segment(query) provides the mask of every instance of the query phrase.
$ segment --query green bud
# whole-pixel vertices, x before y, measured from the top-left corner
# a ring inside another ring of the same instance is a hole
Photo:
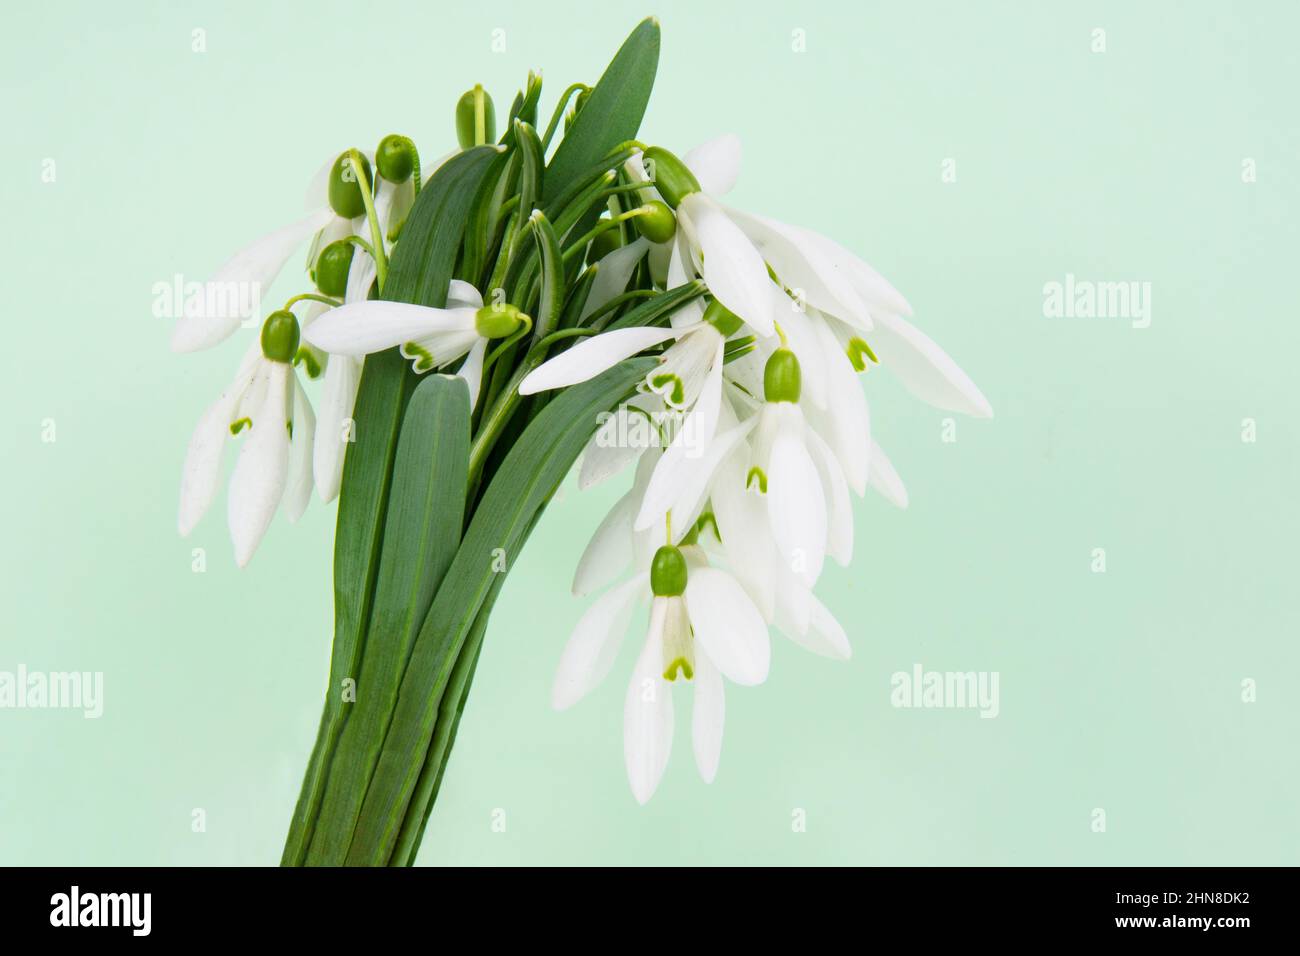
[[[590,244],[587,256],[587,261],[593,264],[622,245],[622,238],[620,228],[609,228],[597,234]]]
[[[766,362],[764,374],[764,385],[765,397],[768,402],[798,402],[801,392],[801,369],[795,354],[787,348],[778,348]]]
[[[575,98],[573,108],[574,115],[580,112],[586,104],[590,96],[591,92],[591,88],[585,88],[579,91]]]
[[[281,310],[273,313],[267,317],[261,331],[261,343],[263,354],[267,359],[287,364],[291,364],[298,351],[300,336],[298,321],[291,311]]]
[[[485,338],[492,339],[505,338],[514,333],[523,323],[525,316],[518,308],[509,304],[483,306],[478,310],[475,321],[476,331]]]
[[[336,214],[344,218],[353,219],[365,213],[365,205],[349,153],[345,152],[337,158],[331,170],[328,187],[329,204]],[[368,160],[362,155],[361,160],[362,171],[368,187],[373,184],[373,177]]]
[[[405,183],[412,175],[415,169],[416,157],[416,150],[413,142],[407,137],[391,133],[382,140],[376,150],[376,165],[380,176],[392,183],[398,184]]]
[[[676,597],[684,593],[687,581],[687,565],[684,557],[678,547],[666,545],[659,548],[653,557],[651,571],[651,585],[653,594],[658,597]]]
[[[656,187],[669,206],[675,209],[686,196],[701,191],[700,184],[693,174],[677,156],[662,147],[649,147],[643,154]]]
[[[339,297],[345,295],[350,266],[355,252],[355,247],[350,241],[339,240],[330,244],[320,253],[315,266],[315,279],[318,289],[325,295]]]
[[[462,95],[456,107],[455,118],[458,142],[462,149],[468,149],[474,146],[495,141],[495,111],[492,99],[480,84]],[[483,139],[478,139],[477,119],[480,112],[483,118]]]
[[[741,328],[743,320],[729,310],[714,298],[708,305],[704,314],[704,321],[710,322],[724,338],[731,336]]]
[[[644,208],[651,210],[634,217],[634,221],[640,234],[653,242],[660,243],[666,242],[672,238],[676,229],[676,220],[673,213],[666,204],[657,200],[645,204]]]

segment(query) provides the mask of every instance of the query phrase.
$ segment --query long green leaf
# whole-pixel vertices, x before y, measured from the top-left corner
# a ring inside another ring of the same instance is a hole
[[[418,384],[408,404],[399,440],[371,617],[351,711],[337,744],[307,861],[310,865],[337,865],[344,861],[367,784],[373,772],[415,636],[458,546],[463,525],[469,449],[469,393],[463,379],[433,374]]]
[[[400,688],[397,706],[376,772],[365,799],[348,864],[382,865],[391,858],[410,801],[426,762],[441,701],[466,638],[498,578],[515,558],[538,511],[546,504],[597,426],[597,417],[627,395],[654,364],[654,359],[631,359],[589,381],[565,390],[532,422],[508,454],[481,500],[467,533],[425,619]]]
[[[355,680],[370,612],[389,485],[401,421],[415,378],[397,349],[392,349],[366,358],[353,415],[355,440],[345,459],[336,529],[334,571],[335,629],[326,699],[316,740],[293,817],[282,858],[284,865],[300,865],[306,857],[334,749],[349,712],[342,697],[346,681]],[[462,240],[467,206],[497,148],[482,147],[461,153],[443,165],[420,192],[395,249],[383,298],[433,306],[442,306]]]
[[[532,224],[538,243],[540,261],[541,283],[539,303],[534,328],[534,341],[539,341],[551,333],[557,326],[563,309],[566,289],[561,253],[558,240],[550,223],[540,210],[536,210],[532,217]]]
[[[618,145],[635,137],[647,106],[657,70],[660,44],[659,23],[654,17],[640,23],[625,41],[588,97],[552,158],[546,171],[545,194],[552,197],[561,193],[575,176],[599,161]]]

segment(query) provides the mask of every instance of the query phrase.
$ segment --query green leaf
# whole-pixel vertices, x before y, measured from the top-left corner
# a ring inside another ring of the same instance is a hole
[[[596,85],[554,154],[546,171],[545,195],[558,196],[575,177],[594,164],[600,161],[618,145],[634,138],[637,134],[653,87],[659,57],[660,33],[657,19],[649,18],[640,23],[623,44]]]
[[[366,358],[353,415],[355,440],[345,458],[336,529],[334,567],[335,629],[324,712],[281,859],[285,865],[300,865],[306,856],[334,750],[349,713],[342,699],[343,681],[356,678],[371,606],[389,486],[402,416],[416,378],[396,348]],[[433,306],[444,306],[447,289],[462,241],[468,205],[496,147],[481,147],[458,154],[440,168],[418,195],[395,249],[383,298]]]
[[[667,318],[676,310],[704,293],[707,287],[701,280],[696,279],[655,295],[618,318],[602,329],[606,331],[637,326],[654,325]],[[600,323],[595,323],[592,327],[598,327]]]
[[[452,748],[477,665],[491,610],[505,575],[498,575],[498,580],[479,612],[454,669],[440,704],[431,742],[414,792],[401,827],[390,865],[407,866],[413,865],[445,771],[446,762]]]
[[[424,769],[444,695],[468,635],[491,592],[519,552],[538,512],[545,506],[597,426],[597,417],[630,393],[654,364],[654,359],[630,359],[585,383],[566,389],[536,417],[509,452],[481,499],[464,539],[424,621],[408,665],[378,767],[367,792],[348,863],[355,865],[383,865],[390,860],[410,803]]]
[[[537,209],[532,216],[532,225],[537,238],[540,255],[541,285],[539,303],[534,325],[534,341],[539,341],[556,328],[564,306],[566,286],[561,253],[558,240],[550,223],[541,211]]]
[[[407,407],[397,451],[372,612],[356,685],[356,698],[337,745],[307,860],[310,865],[339,865],[345,858],[364,794],[364,784],[371,778],[392,713],[414,639],[458,546],[463,528],[470,438],[468,386],[461,378],[433,374],[419,383]]]

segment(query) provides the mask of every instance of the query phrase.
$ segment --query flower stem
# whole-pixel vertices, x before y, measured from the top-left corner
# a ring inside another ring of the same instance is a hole
[[[363,172],[362,157],[359,151],[354,148],[349,151],[349,159],[359,188],[361,192],[371,235],[372,253],[376,267],[376,273],[379,289],[382,293],[387,277],[387,258],[384,248],[383,236],[370,187]]]

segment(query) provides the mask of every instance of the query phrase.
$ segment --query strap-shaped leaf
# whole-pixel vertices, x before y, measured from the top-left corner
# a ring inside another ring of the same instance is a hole
[[[540,296],[534,328],[534,341],[540,341],[556,329],[564,306],[566,286],[559,242],[551,225],[541,210],[536,210],[532,217],[532,224],[538,244],[541,278]]]
[[[345,680],[355,680],[370,611],[392,465],[404,409],[416,379],[396,348],[366,358],[353,415],[353,442],[345,458],[336,528],[334,566],[335,629],[324,711],[281,861],[288,866],[302,864],[311,837],[332,755],[348,713],[342,697]],[[482,147],[461,153],[443,165],[420,192],[394,251],[383,298],[433,306],[443,306],[463,236],[468,206],[496,148]]]
[[[545,506],[596,427],[599,414],[615,406],[655,364],[653,359],[630,359],[585,383],[566,389],[538,415],[511,449],[476,508],[475,516],[424,621],[409,662],[377,770],[367,792],[347,863],[351,865],[382,865],[390,860],[406,813],[426,761],[443,696],[469,632],[502,572],[501,561],[508,563],[516,558],[539,510]]]
[[[468,385],[460,378],[433,374],[419,383],[408,404],[398,445],[373,605],[353,704],[335,750],[307,860],[311,865],[337,865],[344,861],[367,784],[374,770],[416,634],[458,546],[463,526],[470,439]]]
[[[552,158],[546,171],[545,194],[552,197],[561,193],[575,176],[599,161],[617,146],[636,136],[648,102],[656,74],[660,47],[660,31],[657,19],[649,18],[640,23],[625,41],[588,97]]]

